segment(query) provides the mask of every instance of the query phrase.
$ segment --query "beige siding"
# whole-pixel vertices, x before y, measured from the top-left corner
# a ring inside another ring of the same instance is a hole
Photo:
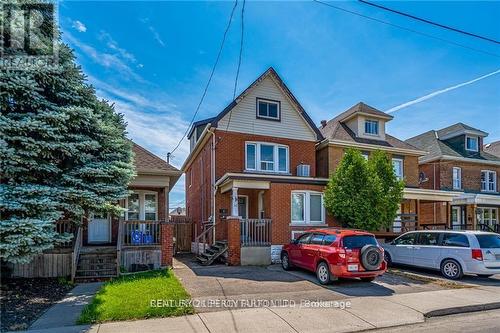
[[[299,113],[294,107],[275,82],[271,78],[267,77],[249,92],[233,109],[231,113],[231,121],[228,129],[229,131],[286,138],[311,141],[316,141],[316,135]],[[256,97],[281,101],[281,121],[264,120],[256,118]],[[230,113],[228,113],[218,122],[218,129],[226,129]]]

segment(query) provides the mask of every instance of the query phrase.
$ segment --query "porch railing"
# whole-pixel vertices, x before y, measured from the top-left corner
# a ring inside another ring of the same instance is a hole
[[[209,247],[214,244],[214,227],[220,223],[221,221],[214,223],[210,221],[202,222],[202,231],[199,235],[195,235],[194,247],[194,252],[198,255],[203,252]],[[203,248],[200,248],[200,244],[201,246]],[[196,228],[195,231],[196,233]]]
[[[71,281],[74,281],[75,276],[79,259],[80,252],[82,245],[83,236],[82,235],[82,227],[79,226],[76,233],[73,244],[72,256],[71,275]]]
[[[416,230],[418,225],[418,214],[408,213],[397,214],[396,220],[393,223],[392,231],[396,233],[402,233]]]
[[[67,233],[69,234],[73,234],[73,238],[70,240],[66,242],[58,243],[57,247],[60,248],[72,248],[74,245],[75,240],[77,231],[75,227],[75,223],[73,221],[67,220],[58,220],[55,224],[56,232],[59,234],[63,234]]]
[[[245,247],[256,246],[271,246],[272,226],[272,219],[242,219],[240,224],[241,240],[241,246]]]
[[[138,247],[157,246],[161,244],[161,221],[131,220],[126,221],[119,221],[122,226],[119,231],[120,238],[119,244],[120,248],[132,246],[133,247]]]

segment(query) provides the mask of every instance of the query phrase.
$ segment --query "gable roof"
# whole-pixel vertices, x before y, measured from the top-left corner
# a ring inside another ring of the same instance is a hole
[[[485,152],[495,156],[500,157],[500,140],[487,144],[485,144],[483,149],[484,149]]]
[[[134,164],[137,174],[144,174],[173,175],[173,176],[182,174],[179,170],[168,163],[164,160],[132,141],[133,146],[134,158]]]
[[[337,116],[326,123],[326,125],[321,127],[320,130],[325,138],[329,140],[336,140],[350,142],[355,145],[357,143],[381,146],[381,148],[393,148],[411,150],[418,150],[417,148],[386,133],[385,140],[380,140],[363,138],[356,136],[354,132],[343,122],[359,112],[389,119],[393,117],[372,107],[360,102]]]
[[[218,122],[230,111],[231,111],[248,92],[261,82],[268,77],[271,77],[275,79],[285,95],[290,99],[292,103],[297,109],[299,113],[303,118],[311,129],[315,134],[318,140],[322,140],[323,136],[318,128],[290,90],[289,89],[273,67],[270,67],[253,82],[221,111],[217,116],[198,121],[193,124],[189,132],[188,138],[190,137],[197,126],[203,125],[209,123],[216,127]]]
[[[439,131],[431,130],[406,140],[406,142],[429,153],[420,159],[424,161],[438,159],[443,157],[460,158],[464,158],[472,160],[495,161],[493,162],[500,161],[500,157],[497,157],[485,151],[479,152],[473,156],[466,156],[455,149],[445,141],[439,139]],[[451,133],[447,131],[443,133]]]
[[[438,138],[443,140],[450,137],[457,135],[459,135],[469,133],[473,133],[480,136],[486,136],[489,134],[488,133],[472,127],[463,123],[459,122],[459,123],[454,124],[444,128],[436,131],[438,136]]]

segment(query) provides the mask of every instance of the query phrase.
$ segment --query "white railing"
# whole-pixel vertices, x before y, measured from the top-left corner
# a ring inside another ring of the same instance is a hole
[[[242,219],[240,224],[241,242],[241,246],[247,247],[254,246],[271,246],[272,228],[272,219]]]
[[[75,281],[74,280],[76,273],[79,257],[80,252],[82,245],[82,227],[79,226],[77,230],[76,236],[74,240],[73,248],[72,253],[71,277],[71,281]]]

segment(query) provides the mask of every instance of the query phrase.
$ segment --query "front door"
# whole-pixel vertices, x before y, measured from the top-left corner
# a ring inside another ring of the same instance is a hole
[[[110,241],[110,221],[107,213],[94,213],[90,215],[88,230],[88,243],[106,243]]]
[[[461,207],[459,206],[453,206],[451,209],[451,217],[452,229],[454,230],[458,230],[462,229],[462,214]]]
[[[248,197],[246,196],[239,196],[238,199],[238,212],[242,219],[247,219],[248,217]]]

